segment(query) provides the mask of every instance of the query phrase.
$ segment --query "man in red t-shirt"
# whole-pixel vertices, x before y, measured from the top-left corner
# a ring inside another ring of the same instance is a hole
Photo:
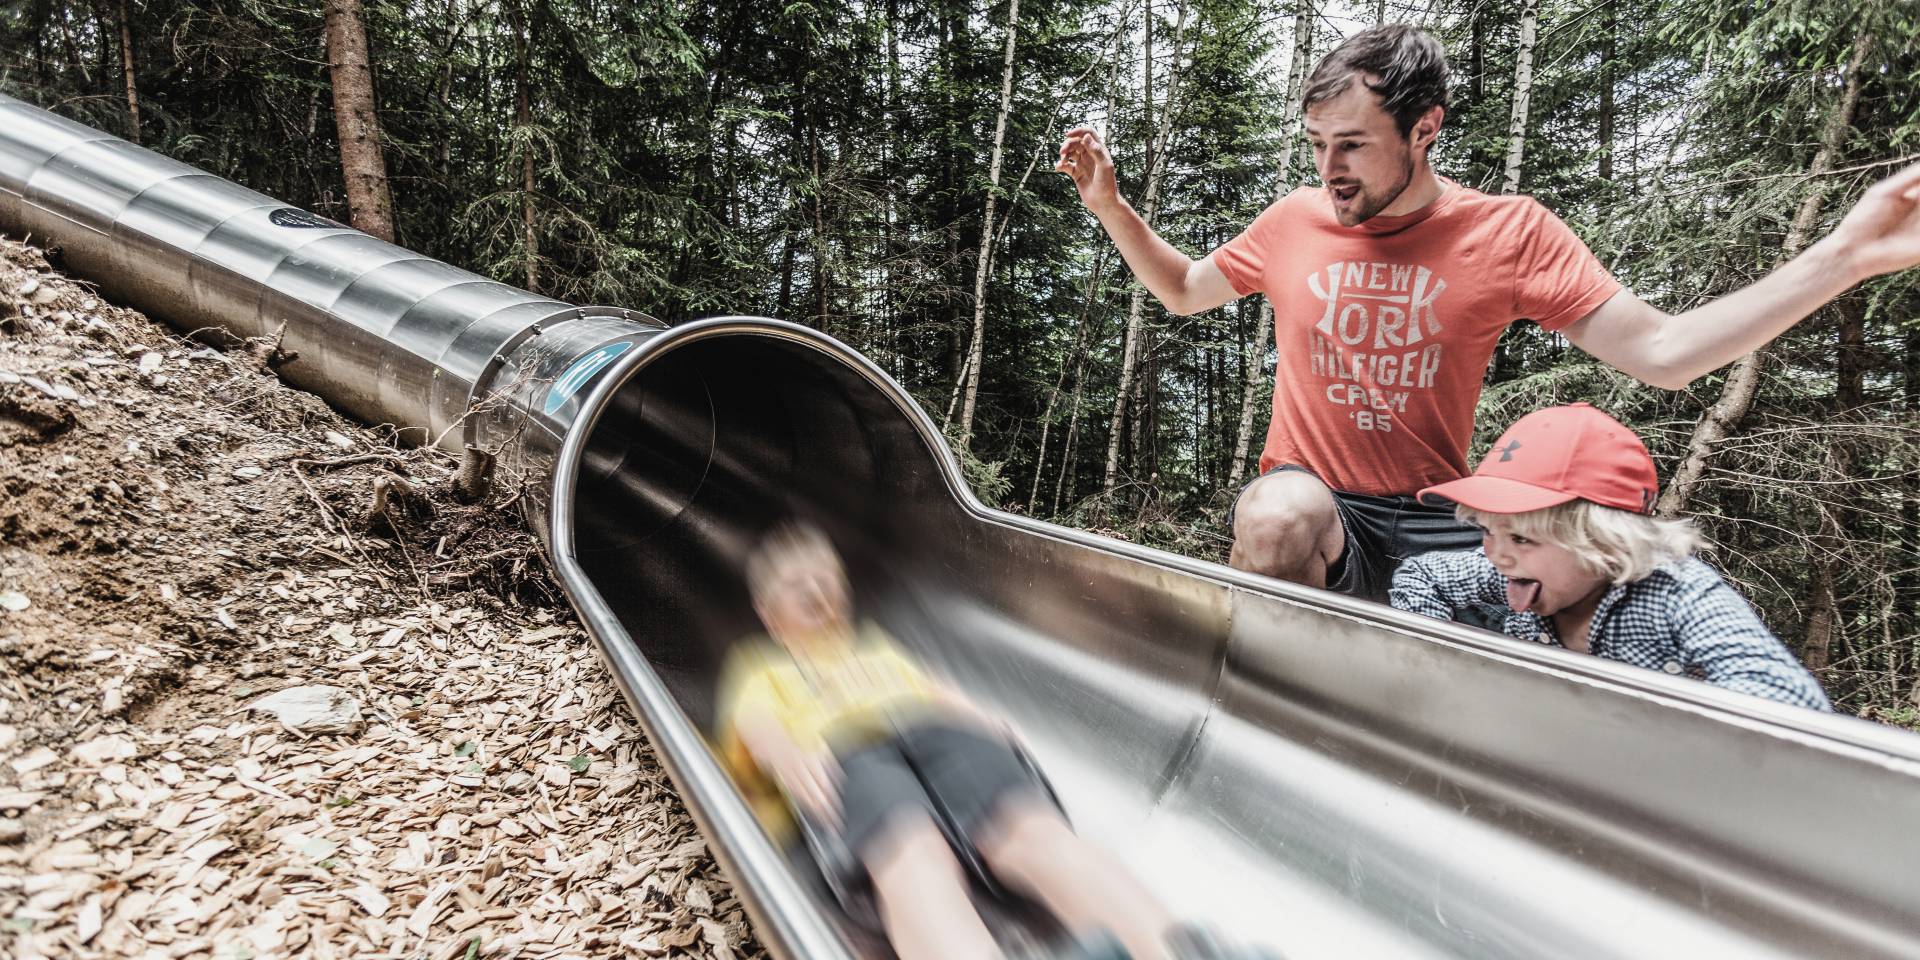
[[[1509,324],[1527,318],[1643,382],[1673,390],[1763,345],[1837,295],[1868,277],[1920,264],[1920,163],[1874,186],[1833,232],[1765,279],[1675,317],[1625,291],[1563,222],[1530,197],[1484,194],[1436,176],[1427,155],[1445,117],[1448,69],[1438,41],[1417,28],[1395,25],[1370,28],[1343,42],[1314,68],[1304,92],[1305,126],[1323,187],[1297,189],[1265,210],[1244,233],[1196,262],[1157,236],[1118,194],[1111,158],[1097,133],[1083,127],[1067,134],[1056,169],[1069,175],[1140,281],[1174,314],[1194,314],[1259,291],[1274,304],[1277,369],[1271,419],[1258,477],[1240,495],[1234,508],[1232,564],[1237,568],[1380,600],[1399,561],[1425,551],[1477,546],[1480,533],[1412,497],[1417,490],[1466,475],[1473,412],[1496,341]]]

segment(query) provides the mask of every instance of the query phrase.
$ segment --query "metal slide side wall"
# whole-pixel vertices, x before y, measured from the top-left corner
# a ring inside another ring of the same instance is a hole
[[[66,264],[113,296],[188,329],[217,326],[247,337],[284,329],[296,359],[281,374],[357,416],[448,445],[479,441],[552,482],[540,530],[570,596],[776,954],[788,957],[882,956],[885,950],[840,921],[800,863],[768,844],[702,738],[720,655],[747,624],[737,573],[741,551],[765,522],[796,508],[827,518],[844,544],[867,608],[974,695],[1007,711],[1030,739],[1082,831],[1111,846],[1180,910],[1303,957],[1920,957],[1920,905],[1909,876],[1920,855],[1920,739],[1855,720],[1784,708],[1693,682],[1443,624],[990,510],[973,499],[932,423],[883,372],[827,336],[779,321],[727,317],[667,328],[625,311],[560,304],[420,257],[21,103],[0,96],[0,228],[61,246]]]

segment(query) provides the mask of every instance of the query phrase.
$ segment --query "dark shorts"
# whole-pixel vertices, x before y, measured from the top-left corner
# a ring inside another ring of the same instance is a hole
[[[1406,559],[1432,551],[1469,549],[1481,545],[1481,531],[1458,520],[1452,506],[1435,506],[1422,503],[1412,496],[1377,496],[1340,491],[1329,486],[1344,534],[1345,547],[1328,571],[1327,589],[1363,599],[1385,603],[1394,571]],[[1281,472],[1298,471],[1317,477],[1312,470],[1300,465],[1285,464],[1273,468],[1254,481]],[[1234,516],[1230,511],[1227,524],[1231,530]]]
[[[1050,786],[1024,752],[998,736],[968,726],[936,720],[905,727],[892,737],[835,755],[842,771],[840,829],[831,831],[803,822],[807,843],[836,894],[852,912],[866,913],[865,905],[847,901],[863,900],[868,881],[861,856],[898,817],[924,813],[939,828],[965,870],[995,894],[1002,893],[985,866],[976,842],[1006,801],[1029,797],[1059,809]]]

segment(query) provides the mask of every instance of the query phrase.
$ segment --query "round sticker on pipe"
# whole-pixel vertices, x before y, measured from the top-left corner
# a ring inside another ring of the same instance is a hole
[[[552,415],[606,366],[632,346],[632,341],[622,341],[604,345],[576,359],[552,384],[543,406],[544,414]]]

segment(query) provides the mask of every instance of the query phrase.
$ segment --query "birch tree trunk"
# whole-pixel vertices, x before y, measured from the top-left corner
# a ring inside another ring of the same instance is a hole
[[[1313,0],[1298,0],[1294,22],[1294,43],[1289,70],[1285,106],[1286,114],[1281,125],[1283,146],[1278,163],[1278,184],[1275,197],[1276,202],[1288,192],[1293,161],[1299,138],[1298,125],[1303,112],[1302,97],[1313,46],[1313,34],[1316,18]],[[1246,358],[1245,381],[1227,486],[1231,489],[1238,488],[1244,476],[1251,442],[1253,417],[1264,383],[1261,373],[1264,368],[1264,357],[1274,322],[1272,303],[1263,296],[1253,344]]]
[[[1150,230],[1157,220],[1160,190],[1165,171],[1165,154],[1177,105],[1182,73],[1180,62],[1184,28],[1188,12],[1185,0],[1178,4],[1171,52],[1171,67],[1151,152],[1141,215]],[[1123,428],[1143,336],[1145,289],[1136,280],[1131,294],[1121,367],[1110,431],[1102,490],[1110,495],[1116,481]],[[1150,72],[1152,59],[1151,32],[1145,57]],[[1150,83],[1147,89],[1147,106],[1151,111],[1152,97]]]
[[[1658,513],[1669,516],[1685,512],[1718,444],[1731,435],[1749,411],[1760,384],[1766,352],[1764,347],[1739,359],[1730,370],[1720,395],[1695,425],[1684,457],[1659,500]],[[1858,38],[1845,72],[1845,87],[1822,131],[1821,143],[1808,169],[1808,192],[1790,225],[1779,263],[1796,256],[1804,247],[1821,210],[1827,191],[1825,179],[1850,130],[1861,89],[1861,68],[1873,39],[1865,32]]]
[[[1524,154],[1526,130],[1533,76],[1533,56],[1537,33],[1540,0],[1526,0],[1522,15],[1519,44],[1516,59],[1514,89],[1502,192],[1510,194],[1518,191]]]
[[[119,34],[126,100],[129,117],[129,139],[136,144],[141,143],[141,122],[136,80],[136,62],[131,23],[130,5],[128,0],[119,0],[118,8]]]
[[[1093,307],[1105,265],[1107,250],[1104,246],[1097,253],[1077,320],[1074,344],[1068,361],[1064,362],[1049,395],[1041,420],[1042,428],[1039,440],[1028,504],[1029,514],[1035,511],[1044,466],[1051,421],[1070,371],[1077,377],[1079,373],[1077,366],[1086,351]],[[1066,466],[1063,454],[1062,469]]]
[[[1009,0],[1001,89],[989,169],[989,187],[985,200],[981,241],[977,261],[973,295],[974,309],[971,347],[967,361],[958,443],[961,448],[969,448],[983,359],[986,306],[985,289],[992,262],[995,211],[1003,156],[1004,136],[1011,105],[1013,72],[1018,26],[1019,0]]]
[[[832,336],[831,317],[831,295],[833,278],[830,261],[830,241],[826,231],[823,205],[825,190],[820,154],[820,129],[813,112],[809,111],[808,134],[809,159],[812,175],[812,198],[814,262],[814,281],[816,328]]]
[[[362,10],[359,0],[327,0],[325,7],[325,30],[334,106],[350,221],[356,229],[389,242],[394,239],[391,195],[383,154]]]

